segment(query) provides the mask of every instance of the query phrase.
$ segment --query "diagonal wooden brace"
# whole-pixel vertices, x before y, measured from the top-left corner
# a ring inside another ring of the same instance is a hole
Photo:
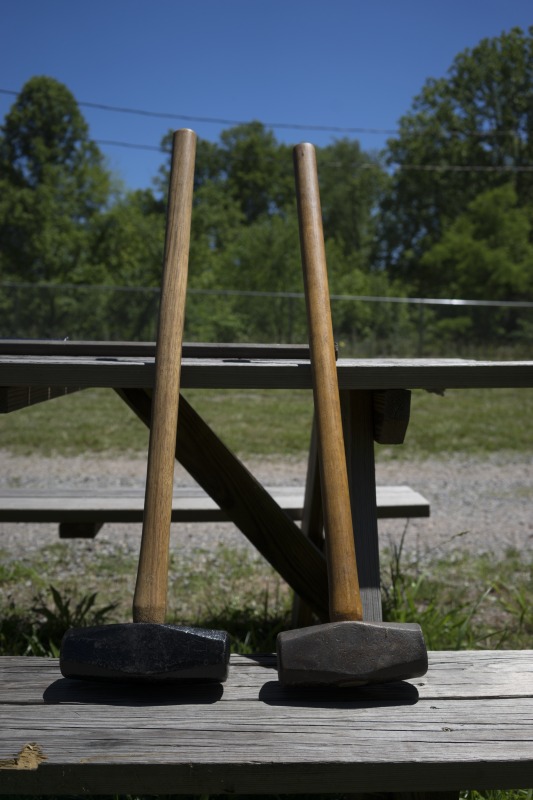
[[[325,558],[240,461],[224,444],[184,398],[180,395],[179,418],[176,445],[176,458],[199,484],[227,514],[232,521],[291,587],[313,610],[322,619],[328,619],[328,601],[327,574]],[[119,389],[118,393],[142,421],[149,426],[151,414],[151,398],[144,389]]]

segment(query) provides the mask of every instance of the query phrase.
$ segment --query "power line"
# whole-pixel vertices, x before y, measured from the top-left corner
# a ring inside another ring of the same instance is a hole
[[[168,154],[172,151],[171,150],[160,146],[144,144],[140,144],[121,141],[102,139],[94,139],[93,143],[103,146],[113,146],[131,149],[145,150]]]
[[[417,171],[440,172],[448,171],[457,172],[507,172],[512,173],[533,172],[533,166],[529,165],[523,165],[519,166],[509,165],[484,166],[480,165],[427,165],[399,164],[397,168],[403,170]]]
[[[396,170],[402,170],[440,172],[450,171],[455,172],[491,172],[510,173],[533,172],[533,166],[527,165],[516,166],[514,165],[459,165],[433,164],[427,165],[405,164],[397,164]],[[167,154],[170,154],[170,149],[159,146],[133,143],[115,140],[99,139],[94,139],[94,143],[104,146],[114,146],[132,149],[145,150]],[[378,169],[382,168],[378,164],[372,163],[361,163],[352,165],[356,170]],[[337,166],[340,168],[345,168],[346,164],[331,161],[326,163],[330,166]]]
[[[170,112],[159,112],[143,109],[124,107],[86,101],[76,101],[79,106],[105,111],[163,119],[170,119],[188,122],[198,122],[206,124],[231,125],[249,125],[250,120],[240,120],[224,118],[197,116],[181,114]],[[260,121],[264,126],[270,128],[328,132],[341,133],[347,133],[393,135],[397,133],[396,129],[356,127],[349,127],[282,122],[274,122]],[[19,96],[17,91],[0,88],[0,94]]]
[[[329,299],[337,301],[348,301],[407,304],[417,305],[490,307],[521,308],[533,308],[533,301],[482,300],[449,298],[434,298],[332,294]],[[101,284],[49,283],[16,282],[18,281],[0,281],[0,287],[23,289],[42,289],[51,291],[64,290],[93,290],[107,292],[117,292],[149,294],[159,294],[160,287],[128,286]],[[188,294],[211,296],[266,297],[304,300],[306,295],[302,292],[288,291],[269,291],[226,289],[203,289],[188,287]]]
[[[79,101],[77,105],[108,111],[192,122],[199,122],[229,125],[247,125],[250,121],[183,115],[167,112],[155,112],[147,110],[122,107],[84,101]],[[483,172],[496,173],[526,173],[533,172],[533,166],[527,165],[497,165],[493,166],[475,165],[447,165],[431,164],[427,165],[405,164],[397,164],[396,170],[401,170],[435,172]],[[383,134],[396,135],[399,130],[372,128],[327,126],[321,125],[305,125],[298,123],[277,123],[261,122],[266,127],[329,132]],[[106,147],[110,146],[169,154],[170,150],[161,146],[106,139],[94,139],[96,144]],[[511,132],[507,131],[480,132],[476,131],[471,134],[476,136],[503,135]],[[356,169],[373,169],[378,167],[374,164],[364,163],[356,165]],[[17,91],[0,88],[0,94],[19,96]]]
[[[198,122],[206,124],[229,125],[248,125],[251,120],[244,120],[180,114],[172,112],[163,112],[84,101],[76,101],[79,106],[111,112],[163,119],[170,119],[188,122]],[[339,126],[307,124],[292,122],[272,122],[257,120],[266,128],[358,134],[397,135],[400,131],[396,128],[384,128],[353,126]],[[453,133],[463,133],[464,135],[480,137],[514,135],[516,131],[510,130],[464,131],[457,129],[449,129]],[[0,88],[0,94],[18,96],[19,92],[13,90]]]

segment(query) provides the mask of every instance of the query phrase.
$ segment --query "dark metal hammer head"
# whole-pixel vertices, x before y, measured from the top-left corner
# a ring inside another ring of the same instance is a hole
[[[227,678],[230,649],[229,636],[225,631],[211,630],[166,624],[144,623],[127,623],[72,629],[68,630],[62,641],[60,655],[60,670],[65,677],[77,679],[160,683],[165,682],[223,682]]]
[[[280,633],[277,638],[278,674],[280,682],[286,686],[352,686],[397,681],[417,677],[426,673],[428,666],[427,652],[421,628],[416,624],[405,624],[382,622],[340,621]]]

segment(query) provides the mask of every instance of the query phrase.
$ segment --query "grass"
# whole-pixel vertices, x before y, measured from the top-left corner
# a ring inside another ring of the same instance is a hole
[[[384,614],[389,619],[402,622],[417,621],[422,625],[429,649],[528,649],[533,638],[533,609],[529,600],[533,592],[533,558],[511,550],[496,564],[488,555],[457,557],[456,552],[422,568],[415,558],[409,561],[400,547],[384,556],[382,575]],[[56,655],[63,632],[69,627],[91,621],[117,622],[130,619],[135,575],[135,558],[127,552],[123,556],[99,554],[98,549],[81,542],[68,542],[45,548],[35,558],[35,565],[23,559],[9,562],[0,574],[0,654]],[[232,651],[242,653],[273,651],[278,630],[290,627],[291,591],[265,560],[244,548],[234,549],[221,545],[213,550],[197,549],[186,563],[173,555],[170,566],[168,621],[226,629],[231,634]]]
[[[458,453],[484,455],[501,451],[528,452],[533,448],[533,433],[526,423],[533,415],[533,389],[480,389],[476,390],[450,390],[442,397],[419,390],[412,391],[412,416],[403,447],[377,447],[377,458],[411,459]],[[6,415],[0,415],[0,440],[3,449],[19,455],[72,455],[85,453],[147,453],[148,431],[112,390],[90,389]],[[243,392],[228,390],[189,390],[184,393],[191,403],[228,445],[243,457],[269,455],[302,456],[308,448],[312,411],[311,393],[306,391],[258,390]]]

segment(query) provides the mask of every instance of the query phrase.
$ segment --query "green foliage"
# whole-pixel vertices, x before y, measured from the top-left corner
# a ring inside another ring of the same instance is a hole
[[[427,271],[439,276],[439,280],[453,296],[481,299],[500,299],[517,300],[530,298],[533,287],[533,278],[531,268],[533,261],[533,206],[518,207],[516,190],[510,182],[497,188],[488,190],[476,196],[465,209],[444,231],[439,241],[422,255],[420,263]]]
[[[385,620],[403,623],[410,622],[418,622],[422,628],[428,650],[449,650],[472,649],[483,647],[496,649],[504,642],[505,630],[490,630],[484,625],[475,624],[475,620],[480,608],[491,592],[491,587],[486,588],[474,598],[469,597],[462,602],[457,602],[457,598],[445,598],[443,591],[435,593],[435,579],[429,571],[420,573],[419,569],[406,568],[402,561],[403,538],[399,546],[394,547],[387,567],[382,577],[383,615]]]
[[[303,288],[291,149],[277,141],[258,121],[223,131],[219,144],[198,142],[190,263],[190,285],[193,291],[302,292]],[[385,172],[378,159],[364,154],[357,143],[342,140],[317,151],[318,155],[326,247],[330,269],[331,291],[339,294],[370,293],[369,277],[372,255],[376,247],[376,210],[386,182]],[[306,336],[305,304],[292,298],[258,298],[211,294],[208,302],[191,292],[188,307],[186,335],[192,339],[266,341],[304,341]],[[357,338],[368,326],[369,310],[343,308],[336,319],[338,334]],[[168,163],[161,174],[159,186],[163,187],[168,178]],[[380,275],[380,291],[387,291],[386,275]],[[171,137],[169,133],[163,141],[167,148]]]
[[[87,126],[72,95],[64,85],[48,77],[35,77],[26,83],[6,118],[0,134],[0,278],[32,283],[64,283],[104,282],[105,271],[95,269],[90,257],[90,226],[110,198],[111,181],[98,148],[89,138]],[[26,336],[65,336],[65,320],[70,313],[69,298],[51,294],[42,298],[30,292],[23,303],[12,309],[6,297],[1,304],[2,320],[0,335],[15,335],[9,327],[11,314],[16,315],[18,329]]]
[[[6,118],[0,134],[0,169],[1,179],[0,230],[2,275],[30,281],[53,281],[76,280],[84,266],[88,227],[91,220],[107,203],[110,191],[110,178],[103,166],[103,159],[96,146],[89,138],[87,126],[72,95],[64,85],[50,78],[36,77],[26,83]]]
[[[529,299],[531,292],[533,185],[527,170],[533,161],[530,124],[533,78],[533,27],[528,33],[515,29],[456,56],[447,78],[428,80],[400,123],[400,131],[381,155],[363,152],[358,142],[343,138],[317,150],[326,249],[332,295],[406,295],[492,299]],[[121,192],[106,166],[72,94],[64,85],[48,77],[33,77],[23,88],[0,129],[0,319],[0,336],[85,339],[153,339],[155,335],[163,252],[169,162],[162,166],[153,191]],[[187,339],[217,341],[306,341],[307,330],[303,300],[273,294],[303,292],[291,149],[257,121],[225,129],[217,142],[197,141],[186,329]],[[332,308],[336,337],[361,356],[462,355],[470,345],[494,347],[503,340],[528,348],[533,328],[524,311],[488,309],[423,309],[336,299]],[[170,152],[171,132],[162,141]],[[387,175],[386,164],[400,167]]]
[[[444,227],[457,217],[478,194],[506,183],[510,176],[505,167],[530,166],[533,161],[533,140],[531,135],[530,117],[533,100],[533,27],[526,33],[516,28],[493,39],[484,39],[476,47],[457,55],[446,78],[428,80],[407,114],[400,121],[399,136],[388,142],[387,161],[399,167],[392,178],[390,191],[382,203],[383,218],[382,222],[387,264],[409,281],[413,291],[422,296],[432,296],[436,288],[446,292],[446,279],[419,267],[420,256],[440,239]],[[532,204],[533,186],[528,172],[515,172],[514,177],[519,208]],[[442,172],[423,168],[442,165]],[[478,171],[462,170],[470,165],[477,167]]]
[[[376,245],[377,225],[376,208],[385,191],[388,181],[381,159],[362,151],[358,142],[353,140],[341,139],[330,145],[317,150],[317,158],[325,239],[336,241],[344,257],[351,260],[356,259],[355,268],[368,270],[372,262],[373,252]]]
[[[117,603],[112,603],[100,608],[95,607],[97,593],[84,595],[74,604],[73,597],[62,593],[50,584],[51,602],[41,594],[35,598],[29,615],[18,608],[11,602],[8,611],[4,610],[0,623],[0,655],[25,655],[58,657],[62,637],[68,628],[103,624],[109,620],[109,615],[117,608]]]
[[[484,554],[474,558],[468,551],[456,552],[452,556],[433,560],[416,558],[409,560],[403,553],[405,532],[399,544],[393,548],[382,572],[382,597],[384,619],[400,622],[417,622],[421,625],[429,650],[452,649],[520,649],[529,646],[533,632],[533,616],[528,599],[533,589],[531,558],[510,549],[503,559],[499,560],[496,569],[492,555]],[[454,544],[465,533],[458,533],[450,538],[449,544]]]

